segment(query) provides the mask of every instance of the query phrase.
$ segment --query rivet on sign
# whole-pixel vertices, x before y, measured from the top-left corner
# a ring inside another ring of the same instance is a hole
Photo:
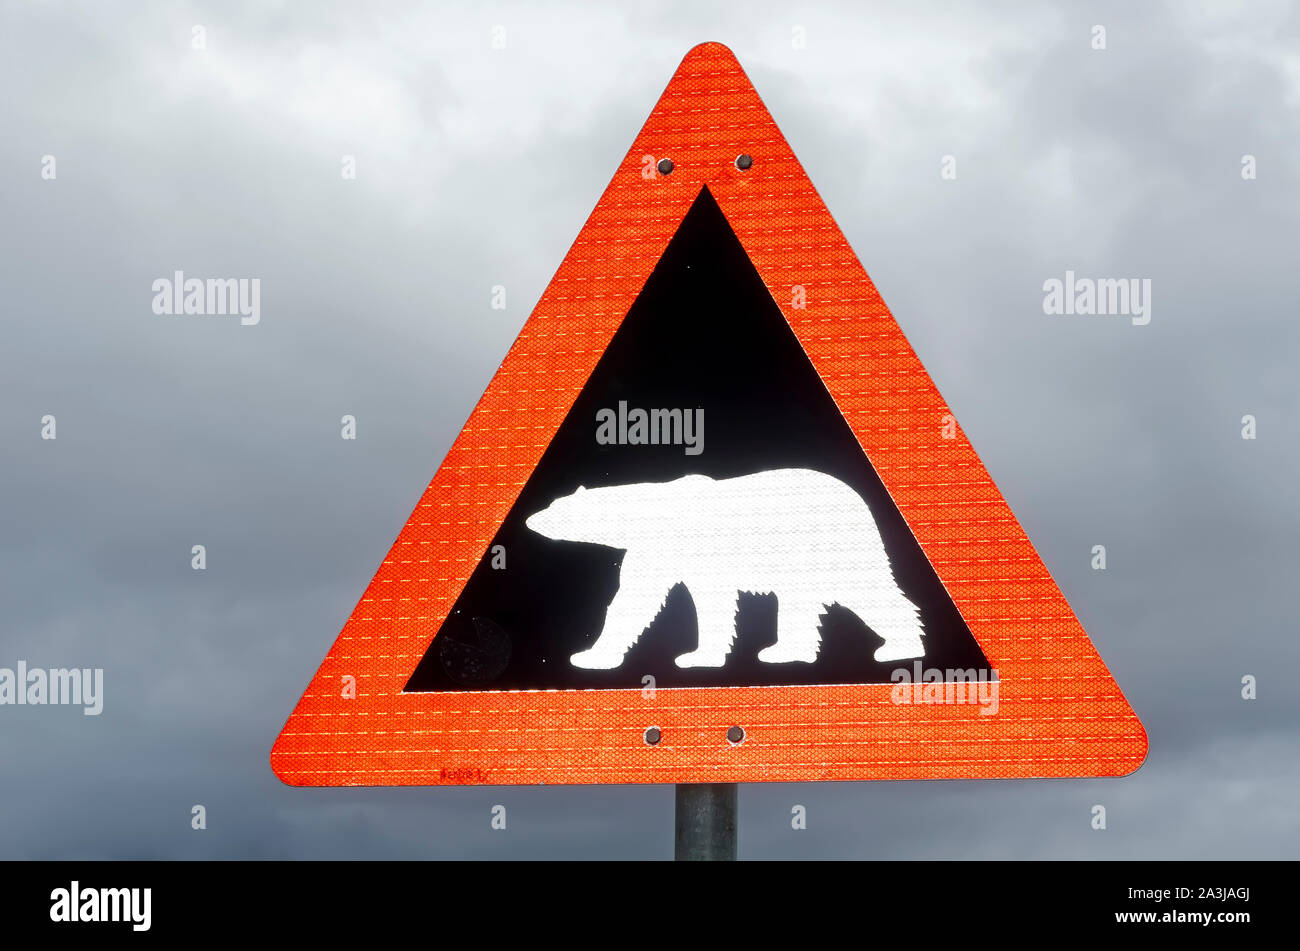
[[[657,745],[661,739],[661,730],[657,727],[651,727],[646,729],[644,736],[645,744],[652,746]]]
[[[665,176],[671,174],[674,169],[674,165],[670,158],[662,158],[657,164],[657,169],[659,173]]]
[[[753,158],[748,154],[741,154],[736,158],[735,163],[736,167],[742,171],[747,170],[753,166]]]
[[[739,726],[732,726],[727,730],[726,737],[729,743],[735,745],[739,745],[745,739],[745,731]]]

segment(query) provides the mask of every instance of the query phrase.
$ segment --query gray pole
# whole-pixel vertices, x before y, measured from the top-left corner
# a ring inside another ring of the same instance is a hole
[[[736,845],[738,786],[732,783],[677,784],[675,796],[675,860],[680,861],[735,861],[737,853]]]

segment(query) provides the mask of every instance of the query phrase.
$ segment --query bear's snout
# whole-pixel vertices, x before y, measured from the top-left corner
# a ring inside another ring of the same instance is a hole
[[[549,509],[545,509],[531,515],[526,519],[525,524],[528,529],[551,538],[549,519],[547,517],[549,513]]]

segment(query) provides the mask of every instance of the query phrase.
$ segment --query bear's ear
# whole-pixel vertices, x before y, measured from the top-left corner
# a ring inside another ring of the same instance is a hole
[[[574,494],[580,494],[585,492],[586,490],[584,486],[579,485],[576,490]]]

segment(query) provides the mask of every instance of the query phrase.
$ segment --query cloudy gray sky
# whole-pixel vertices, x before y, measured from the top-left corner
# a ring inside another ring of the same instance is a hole
[[[95,719],[69,708],[0,706],[0,857],[666,857],[671,854],[671,787],[296,789],[280,785],[266,763],[271,743],[685,51],[705,39],[731,45],[1150,733],[1148,763],[1125,780],[748,786],[741,789],[741,857],[1296,857],[1300,850],[1300,708],[1294,592],[1300,561],[1296,447],[1300,199],[1300,6],[1291,3],[903,4],[40,3],[0,1],[0,454],[0,663],[105,668],[105,712]],[[261,324],[155,317],[151,283],[173,272],[262,278]],[[1065,272],[1153,280],[1152,323],[1044,316],[1041,285]],[[342,414],[358,417],[357,442],[338,439]],[[208,570],[190,570],[190,545],[207,545]],[[488,827],[494,803],[510,810],[505,833]],[[1109,570],[1090,570],[1092,545],[1107,546]],[[192,804],[207,806],[208,830],[190,830]],[[808,830],[790,830],[794,803],[808,806]],[[1108,830],[1089,828],[1094,803],[1108,806]],[[508,287],[507,310],[489,308],[491,285]],[[341,155],[356,155],[358,179],[341,180]],[[1258,439],[1240,439],[1242,415],[1258,418]],[[1245,674],[1258,676],[1258,700],[1240,699]],[[43,415],[57,416],[57,440],[39,438]],[[938,175],[945,154],[957,156],[957,181]],[[1242,180],[1242,155],[1256,156],[1258,179]],[[1106,26],[1107,49],[1091,49],[1093,24]],[[506,27],[506,49],[490,49],[493,25]],[[193,26],[205,26],[207,50],[192,49]],[[44,155],[55,156],[57,178],[41,178]]]

